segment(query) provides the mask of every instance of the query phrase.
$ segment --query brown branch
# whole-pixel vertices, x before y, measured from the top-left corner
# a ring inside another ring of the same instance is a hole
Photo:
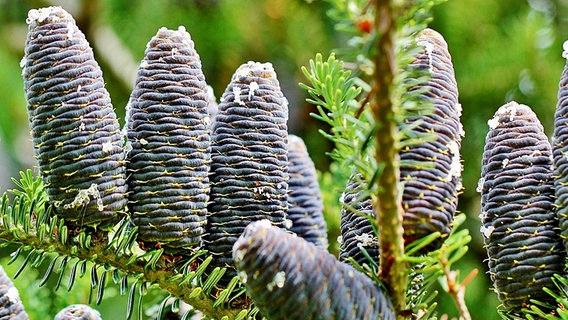
[[[145,261],[137,260],[132,263],[128,263],[134,253],[117,254],[113,249],[106,248],[108,243],[107,235],[91,239],[91,246],[83,250],[79,244],[62,244],[58,237],[47,235],[41,239],[32,227],[26,231],[22,226],[17,224],[5,225],[1,216],[0,219],[0,240],[12,243],[16,243],[46,252],[54,252],[60,255],[92,262],[99,265],[108,265],[129,276],[139,277],[139,281],[157,284],[161,288],[201,311],[209,317],[217,319],[226,316],[233,320],[242,309],[238,308],[214,307],[215,298],[204,293],[195,294],[194,289],[198,286],[189,282],[181,284],[183,276],[162,256],[156,265],[156,270],[145,268]],[[250,307],[244,304],[243,309]]]
[[[445,258],[441,262],[442,264],[446,281],[447,290],[449,294],[454,302],[458,310],[460,316],[460,320],[470,320],[472,319],[466,304],[465,301],[465,293],[466,285],[477,275],[478,271],[477,269],[473,269],[460,284],[457,279],[459,272],[457,271],[452,271],[448,262]]]
[[[399,163],[400,159],[396,145],[398,133],[395,117],[397,106],[393,104],[392,90],[395,74],[397,70],[395,58],[394,39],[396,34],[395,17],[392,1],[386,0],[376,0],[375,30],[378,38],[374,60],[375,67],[374,79],[376,91],[372,107],[377,126],[375,137],[377,146],[376,155],[377,162],[383,168],[377,182],[379,187],[377,200],[374,206],[379,228],[380,264],[380,277],[388,288],[394,306],[397,313],[406,308],[405,294],[408,280],[407,264],[402,260],[405,252],[403,234],[403,209],[401,204],[402,192],[399,179],[400,173]]]

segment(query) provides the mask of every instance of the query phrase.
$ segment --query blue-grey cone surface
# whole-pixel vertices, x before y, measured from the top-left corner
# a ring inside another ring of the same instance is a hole
[[[200,244],[205,228],[208,202],[209,198],[210,132],[207,85],[201,67],[201,62],[189,33],[181,26],[177,31],[161,28],[149,42],[143,59],[138,70],[136,82],[129,101],[127,124],[128,164],[129,208],[134,224],[139,228],[139,239],[147,246],[160,246],[168,253],[176,253]]]
[[[29,25],[24,55],[22,62],[25,94],[34,150],[48,195],[55,208],[56,213],[69,225],[75,226],[90,225],[109,225],[118,220],[125,209],[127,188],[123,142],[118,121],[111,103],[110,96],[105,88],[101,70],[94,58],[92,50],[84,35],[77,27],[73,17],[60,7],[49,7],[30,11],[26,21]]]
[[[532,299],[554,303],[554,299],[548,294],[544,292],[543,288],[555,289],[555,284],[550,280],[553,274],[563,272],[565,253],[560,236],[557,231],[558,225],[554,203],[554,185],[551,146],[540,122],[532,110],[527,106],[511,102],[501,107],[488,123],[489,127],[482,159],[482,171],[478,189],[481,193],[481,207],[482,231],[488,255],[489,274],[502,305],[512,312],[520,314],[520,309],[527,306]]]
[[[286,218],[288,179],[287,122],[288,114],[287,102],[281,91],[274,69],[270,63],[247,62],[237,69],[221,98],[213,126],[212,138],[211,185],[211,203],[208,207],[209,214],[204,246],[214,257],[212,266],[234,266],[231,253],[233,245],[249,223],[266,218],[276,225],[283,227]],[[226,274],[228,279],[235,275],[234,268],[230,268]]]
[[[559,221],[559,225],[564,247],[568,248],[568,125],[568,61],[563,70],[559,83],[558,97],[556,109],[554,117],[554,132],[552,140],[552,149],[554,161],[554,179],[557,214]],[[568,59],[568,56],[565,49],[563,56]]]
[[[378,239],[372,226],[370,219],[374,219],[374,213],[372,201],[367,193],[367,185],[362,175],[354,173],[349,179],[340,201],[342,205],[340,227],[341,235],[339,259],[346,262],[348,258],[352,258],[360,265],[371,263],[361,250],[364,249],[378,266],[380,253]]]
[[[326,223],[323,214],[323,204],[316,171],[315,166],[309,155],[304,142],[300,137],[293,135],[288,135],[288,162],[289,160],[288,204],[287,219],[290,220],[292,225],[290,231],[324,249],[327,249],[328,243],[326,227]]]
[[[458,195],[462,187],[461,180],[462,167],[460,157],[461,138],[464,131],[460,122],[461,106],[458,101],[458,91],[452,63],[447,44],[442,36],[434,30],[424,29],[415,41],[425,48],[416,57],[410,67],[429,72],[430,79],[410,90],[425,91],[420,94],[421,98],[432,103],[434,109],[431,114],[410,116],[404,120],[410,127],[409,137],[413,138],[420,135],[435,134],[435,139],[410,145],[400,150],[401,165],[400,180],[405,184],[402,202],[404,213],[403,223],[405,243],[408,244],[434,232],[441,232],[442,238],[427,247],[426,251],[437,249],[450,233],[458,201]]]
[[[12,281],[8,276],[0,264],[0,320],[25,320],[29,319],[24,309],[24,307],[20,298],[18,290],[14,285]]]
[[[338,261],[335,257],[302,238],[298,237],[272,225],[268,220],[251,223],[235,244],[233,250],[233,255],[239,275],[252,299],[264,317],[274,320],[281,319],[319,319],[323,320],[338,319],[344,320],[379,319],[396,319],[389,297],[381,288],[369,278],[349,265]]]
[[[82,304],[74,304],[66,307],[56,314],[53,320],[102,320],[101,316],[99,312],[88,305]]]

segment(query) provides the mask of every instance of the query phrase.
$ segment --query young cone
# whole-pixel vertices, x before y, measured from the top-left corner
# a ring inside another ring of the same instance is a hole
[[[292,224],[290,231],[324,249],[327,249],[328,243],[326,228],[326,223],[323,214],[323,206],[322,197],[317,179],[317,173],[314,164],[309,155],[303,140],[299,137],[294,135],[288,135],[288,142],[289,180],[288,203],[289,207],[287,212],[288,218]]]
[[[554,163],[554,168],[555,204],[557,208],[558,219],[564,247],[568,249],[568,125],[568,60],[562,73],[559,83],[558,98],[554,120],[554,132],[552,142],[552,148]],[[568,59],[568,42],[564,43],[565,50],[563,56]]]
[[[558,225],[554,204],[554,185],[552,173],[552,157],[550,144],[537,117],[528,106],[510,102],[499,109],[490,121],[482,162],[482,171],[479,189],[481,193],[482,225],[481,231],[484,237],[488,256],[489,272],[498,296],[504,307],[514,314],[521,315],[520,309],[530,304],[530,299],[555,303],[553,298],[545,292],[543,288],[553,289],[552,274],[563,272],[565,253],[560,237],[557,233]]]
[[[70,226],[94,225],[108,226],[120,219],[117,213],[124,211],[126,204],[126,182],[123,147],[123,137],[108,93],[105,88],[101,70],[94,58],[92,49],[72,17],[60,7],[48,7],[29,11],[27,22],[29,26],[24,55],[22,62],[25,93],[35,155],[46,187],[46,191],[55,208],[56,213]]]
[[[200,244],[205,228],[209,192],[210,136],[207,87],[201,67],[200,59],[189,34],[181,26],[177,31],[161,28],[148,44],[146,51],[138,72],[135,87],[130,98],[126,125],[129,149],[128,178],[129,190],[129,207],[134,224],[139,227],[139,239],[147,246],[159,245],[168,253],[182,252],[192,247]]]
[[[341,213],[341,221],[340,225],[341,237],[339,257],[340,261],[347,261],[348,258],[352,258],[360,265],[369,264],[368,258],[364,254],[362,249],[364,249],[378,266],[379,262],[379,253],[378,240],[373,229],[370,219],[374,219],[372,201],[369,196],[365,196],[366,184],[360,174],[352,174],[341,197],[342,208]]]
[[[440,34],[431,29],[426,29],[419,34],[416,42],[425,48],[419,53],[410,68],[429,72],[429,80],[411,89],[411,93],[424,91],[419,96],[433,104],[434,109],[431,114],[424,115],[418,114],[406,118],[404,125],[409,127],[408,138],[415,138],[421,135],[434,134],[434,139],[404,147],[400,152],[401,164],[400,180],[404,183],[403,203],[404,213],[403,222],[405,243],[408,244],[434,232],[440,232],[442,237],[427,248],[427,250],[437,249],[450,233],[461,187],[461,173],[460,148],[463,129],[460,122],[461,106],[458,102],[458,91],[451,59],[446,42]]]
[[[247,225],[254,221],[268,219],[275,225],[283,227],[287,208],[288,171],[287,144],[287,102],[282,93],[272,65],[268,63],[249,62],[240,66],[234,74],[222,97],[213,127],[212,140],[211,185],[211,203],[208,208],[209,212],[205,248],[215,257],[211,265],[217,267],[234,266],[231,253],[233,244],[242,233]],[[225,277],[231,279],[236,273],[233,269],[229,269]]]

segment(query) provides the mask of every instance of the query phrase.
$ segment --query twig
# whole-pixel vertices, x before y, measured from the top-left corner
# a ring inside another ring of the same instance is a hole
[[[115,268],[127,275],[139,277],[140,281],[157,284],[161,288],[201,311],[211,318],[221,318],[226,315],[229,319],[235,318],[242,309],[228,309],[221,307],[214,307],[215,299],[204,293],[191,295],[196,285],[189,283],[181,284],[183,277],[167,263],[163,256],[157,264],[155,270],[145,268],[143,261],[129,262],[134,254],[117,254],[112,250],[106,250],[108,240],[107,236],[92,239],[90,248],[77,250],[77,246],[63,244],[57,239],[51,239],[51,237],[40,238],[33,228],[26,230],[17,225],[6,225],[0,221],[0,239],[10,243],[18,243],[26,247],[31,247],[41,251],[54,252],[60,255],[92,262],[99,265],[107,265]]]
[[[399,185],[400,163],[399,155],[396,146],[396,138],[398,134],[398,130],[395,120],[397,106],[393,104],[392,93],[392,86],[397,67],[395,59],[394,40],[396,31],[395,18],[392,1],[386,0],[376,0],[375,30],[378,35],[377,51],[374,57],[375,70],[374,75],[375,98],[371,107],[377,123],[375,138],[377,144],[376,159],[379,164],[383,166],[377,182],[380,187],[378,191],[378,197],[374,204],[375,212],[379,228],[380,266],[379,275],[389,290],[394,307],[397,312],[405,309],[405,295],[408,279],[407,264],[402,259],[405,253],[403,234],[403,209],[401,203],[402,193]]]
[[[458,310],[460,316],[460,320],[470,320],[472,319],[466,304],[465,301],[465,293],[466,285],[478,274],[478,269],[473,269],[465,278],[462,282],[458,282],[457,278],[459,274],[459,271],[453,271],[450,269],[450,265],[446,259],[442,259],[441,263],[443,267],[447,290],[449,294],[453,300]]]

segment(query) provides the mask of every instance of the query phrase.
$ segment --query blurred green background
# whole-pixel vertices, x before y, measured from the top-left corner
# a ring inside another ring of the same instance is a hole
[[[290,105],[289,131],[304,138],[319,170],[326,172],[330,161],[324,153],[332,147],[317,132],[323,125],[310,117],[313,107],[304,102],[306,95],[296,84],[304,80],[300,70],[318,51],[327,56],[331,49],[345,46],[345,38],[334,30],[334,23],[326,15],[327,3],[323,1],[285,0],[246,1],[242,0],[166,0],[144,1],[116,0],[72,0],[64,1],[0,0],[0,190],[14,187],[9,177],[17,177],[20,170],[35,167],[29,133],[20,66],[27,29],[25,21],[29,9],[59,4],[73,15],[95,50],[95,56],[101,66],[118,115],[122,120],[138,64],[143,56],[146,44],[160,27],[176,28],[183,24],[190,33],[200,54],[207,81],[219,98],[234,71],[240,64],[250,61],[272,61]],[[563,41],[568,39],[568,0],[450,0],[435,8],[431,26],[445,36],[452,55],[463,108],[463,121],[466,133],[462,149],[465,191],[460,199],[460,210],[469,216],[466,224],[474,238],[468,255],[459,264],[463,277],[476,267],[480,272],[466,290],[466,300],[474,319],[498,319],[496,295],[491,291],[484,261],[486,257],[479,231],[479,196],[475,191],[480,172],[481,157],[488,121],[499,106],[512,99],[531,106],[540,118],[548,135],[552,134],[552,124],[559,78],[565,63],[561,55]],[[70,303],[87,302],[88,286],[79,286],[68,293],[65,287],[55,293],[50,283],[38,289],[36,271],[23,273],[16,283],[32,319],[50,318],[61,307]],[[120,319],[125,309],[124,298],[105,299],[100,307],[104,319]],[[328,211],[330,240],[335,241],[338,231],[336,206],[329,206]],[[453,303],[441,293],[439,312],[453,317],[457,316]],[[13,275],[17,267],[13,265],[8,268],[8,274]],[[339,190],[323,190],[326,194],[332,195]],[[326,203],[337,202],[337,199],[327,199]],[[5,264],[6,257],[0,257],[0,263]],[[0,251],[5,256],[10,251]]]

